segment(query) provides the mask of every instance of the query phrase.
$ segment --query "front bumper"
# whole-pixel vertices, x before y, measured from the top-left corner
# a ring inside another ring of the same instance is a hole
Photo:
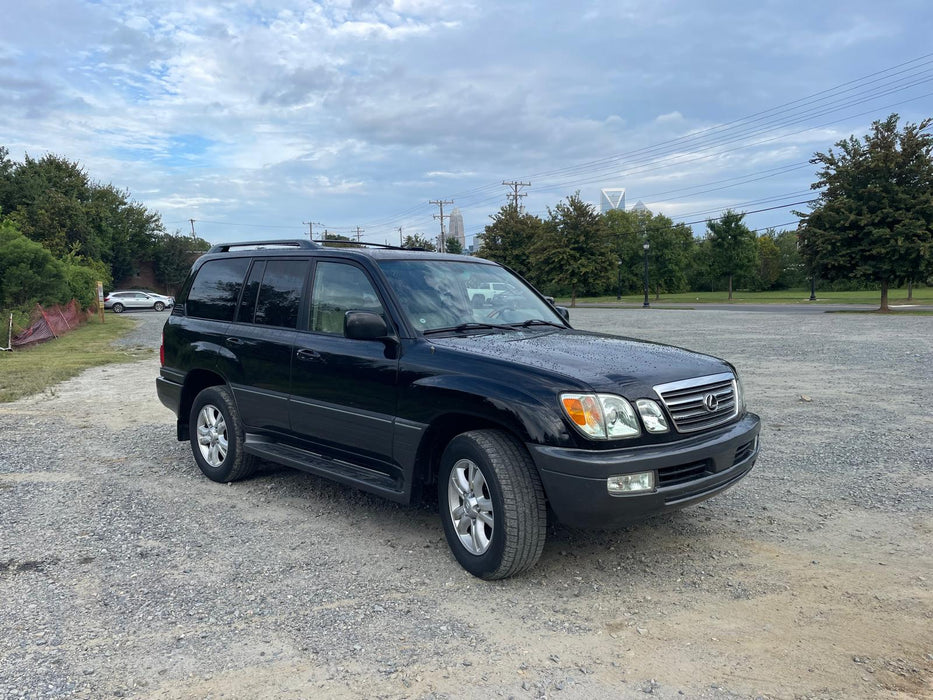
[[[604,451],[596,451],[529,444],[528,448],[537,467],[551,507],[559,520],[572,527],[589,528],[607,528],[618,527],[660,513],[678,509],[704,500],[734,485],[752,469],[759,454],[760,418],[750,413],[735,423],[705,434],[691,436],[676,442],[653,446],[642,446]],[[618,496],[608,494],[606,483],[609,476],[655,470],[657,488],[651,492]]]

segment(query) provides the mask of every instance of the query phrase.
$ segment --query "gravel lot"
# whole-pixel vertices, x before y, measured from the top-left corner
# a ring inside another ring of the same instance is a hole
[[[0,698],[200,697],[633,698],[855,697],[876,698],[933,697],[933,318],[849,314],[795,315],[775,312],[578,309],[571,312],[575,326],[672,343],[729,358],[743,373],[750,404],[763,418],[763,452],[755,471],[736,488],[697,507],[617,532],[590,533],[554,528],[537,569],[519,578],[487,584],[463,572],[448,552],[436,511],[402,507],[306,474],[273,467],[247,482],[222,486],[200,476],[186,444],[175,442],[173,417],[156,399],[157,352],[135,363],[92,370],[43,394],[0,406]],[[139,328],[122,342],[156,348],[165,314],[139,313]]]

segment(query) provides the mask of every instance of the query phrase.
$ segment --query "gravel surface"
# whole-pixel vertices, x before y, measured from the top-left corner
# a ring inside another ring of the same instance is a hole
[[[157,352],[139,362],[94,369],[45,393],[0,406],[0,698],[203,697],[578,698],[933,697],[933,411],[933,318],[849,314],[795,315],[776,312],[573,309],[575,326],[672,343],[728,358],[743,375],[750,406],[763,417],[763,453],[754,471],[734,489],[696,507],[609,534],[552,527],[542,559],[532,572],[510,580],[487,584],[464,573],[449,554],[437,514],[429,507],[402,507],[306,474],[274,467],[235,486],[216,484],[201,476],[186,444],[174,440],[174,418],[156,399]],[[121,342],[157,349],[164,314],[139,313],[139,327]]]

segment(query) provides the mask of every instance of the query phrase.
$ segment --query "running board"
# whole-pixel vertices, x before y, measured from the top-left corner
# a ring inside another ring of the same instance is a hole
[[[404,503],[408,502],[408,495],[397,480],[384,473],[289,445],[269,442],[247,434],[244,448],[245,452],[254,456],[293,468],[319,475],[341,483],[383,496],[391,500]]]

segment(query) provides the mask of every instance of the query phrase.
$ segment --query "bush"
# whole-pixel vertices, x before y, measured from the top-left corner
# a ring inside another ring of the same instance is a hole
[[[54,258],[52,254],[40,244],[28,239],[10,221],[1,221],[0,226],[0,308],[25,310],[34,303],[64,303],[70,299],[70,291],[66,278],[64,264]]]

